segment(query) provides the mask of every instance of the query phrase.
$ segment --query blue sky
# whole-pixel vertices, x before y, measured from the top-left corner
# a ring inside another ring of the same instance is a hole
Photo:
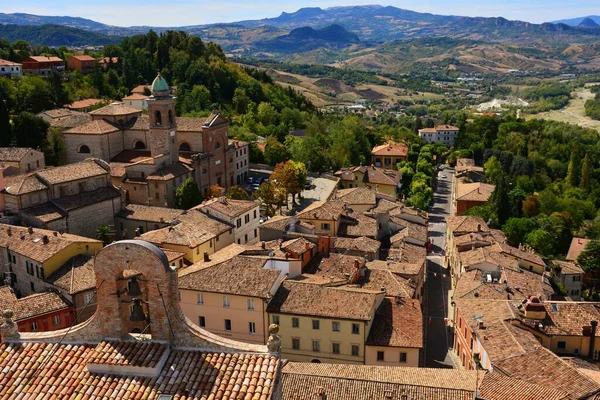
[[[3,2],[0,11],[6,13],[19,12],[44,15],[65,15],[82,17],[113,25],[125,26],[140,25],[165,26],[176,26],[238,21],[245,19],[257,19],[277,16],[283,11],[292,12],[302,7],[317,6],[322,8],[347,5],[366,4],[370,3],[352,3],[347,0],[290,0],[286,1],[266,0],[201,0],[101,0],[53,0],[29,0],[25,2]],[[593,14],[600,14],[599,0],[407,0],[398,1],[374,1],[370,4],[388,5],[423,12],[471,16],[499,16],[538,23]]]

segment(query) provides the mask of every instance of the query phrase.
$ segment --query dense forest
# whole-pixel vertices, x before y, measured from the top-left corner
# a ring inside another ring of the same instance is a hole
[[[591,92],[595,94],[595,98],[586,101],[585,106],[585,111],[586,115],[593,119],[600,120],[600,85],[596,85],[591,87]]]

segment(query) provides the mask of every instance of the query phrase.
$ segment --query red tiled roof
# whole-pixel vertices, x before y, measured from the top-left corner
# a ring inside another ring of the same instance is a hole
[[[98,400],[110,399],[129,400],[138,399],[157,400],[161,394],[178,397],[184,392],[187,399],[249,399],[266,400],[271,398],[278,369],[278,358],[268,355],[240,353],[218,353],[179,349],[171,350],[157,377],[140,376],[133,372],[125,376],[89,371],[88,366],[93,365],[92,361],[102,361],[108,367],[125,362],[137,365],[149,365],[153,363],[141,360],[140,355],[162,350],[166,345],[156,342],[131,344],[124,342],[118,345],[103,343],[99,345],[23,342],[23,343],[0,343],[0,398],[8,400],[45,397],[66,400],[77,400],[81,399]],[[115,347],[138,349],[141,353],[122,353],[115,351]]]
[[[399,157],[403,157],[407,156],[408,152],[408,148],[405,144],[389,143],[384,145],[375,146],[372,150],[371,154],[374,156],[386,156]]]

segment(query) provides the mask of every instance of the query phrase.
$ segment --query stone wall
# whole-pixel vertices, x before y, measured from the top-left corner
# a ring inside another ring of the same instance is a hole
[[[108,161],[108,157],[107,146],[104,145],[105,140],[103,140],[105,135],[68,134],[63,134],[66,151],[66,155],[67,163],[74,163],[82,161],[88,158],[99,158]],[[84,144],[90,148],[91,153],[79,153],[79,148]]]
[[[96,230],[99,225],[107,225],[114,226],[114,216],[121,208],[121,200],[118,196],[117,198],[107,200],[69,211],[67,224],[69,233],[92,238],[96,238]]]
[[[150,148],[149,147],[149,132],[145,130],[125,130],[123,135],[124,149],[134,149],[134,146],[137,141],[142,141],[146,145],[146,149]]]

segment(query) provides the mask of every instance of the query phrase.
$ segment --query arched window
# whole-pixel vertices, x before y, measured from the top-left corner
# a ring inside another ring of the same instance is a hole
[[[159,126],[162,125],[161,114],[159,110],[155,111],[155,125]]]
[[[134,144],[134,149],[146,149],[146,146],[144,142],[137,140]]]
[[[91,152],[90,148],[86,145],[81,145],[79,148],[78,152],[80,153],[87,154],[91,153]]]
[[[184,142],[183,142],[180,144],[179,151],[188,152],[192,151],[191,150],[191,146],[188,143]]]
[[[217,141],[215,144],[215,149],[219,149],[221,147],[220,142]]]
[[[168,112],[168,116],[169,124],[172,125],[174,124],[174,122],[172,110],[169,110]]]
[[[131,333],[141,333],[141,332],[140,328],[136,328],[138,327],[134,328],[131,330]]]

